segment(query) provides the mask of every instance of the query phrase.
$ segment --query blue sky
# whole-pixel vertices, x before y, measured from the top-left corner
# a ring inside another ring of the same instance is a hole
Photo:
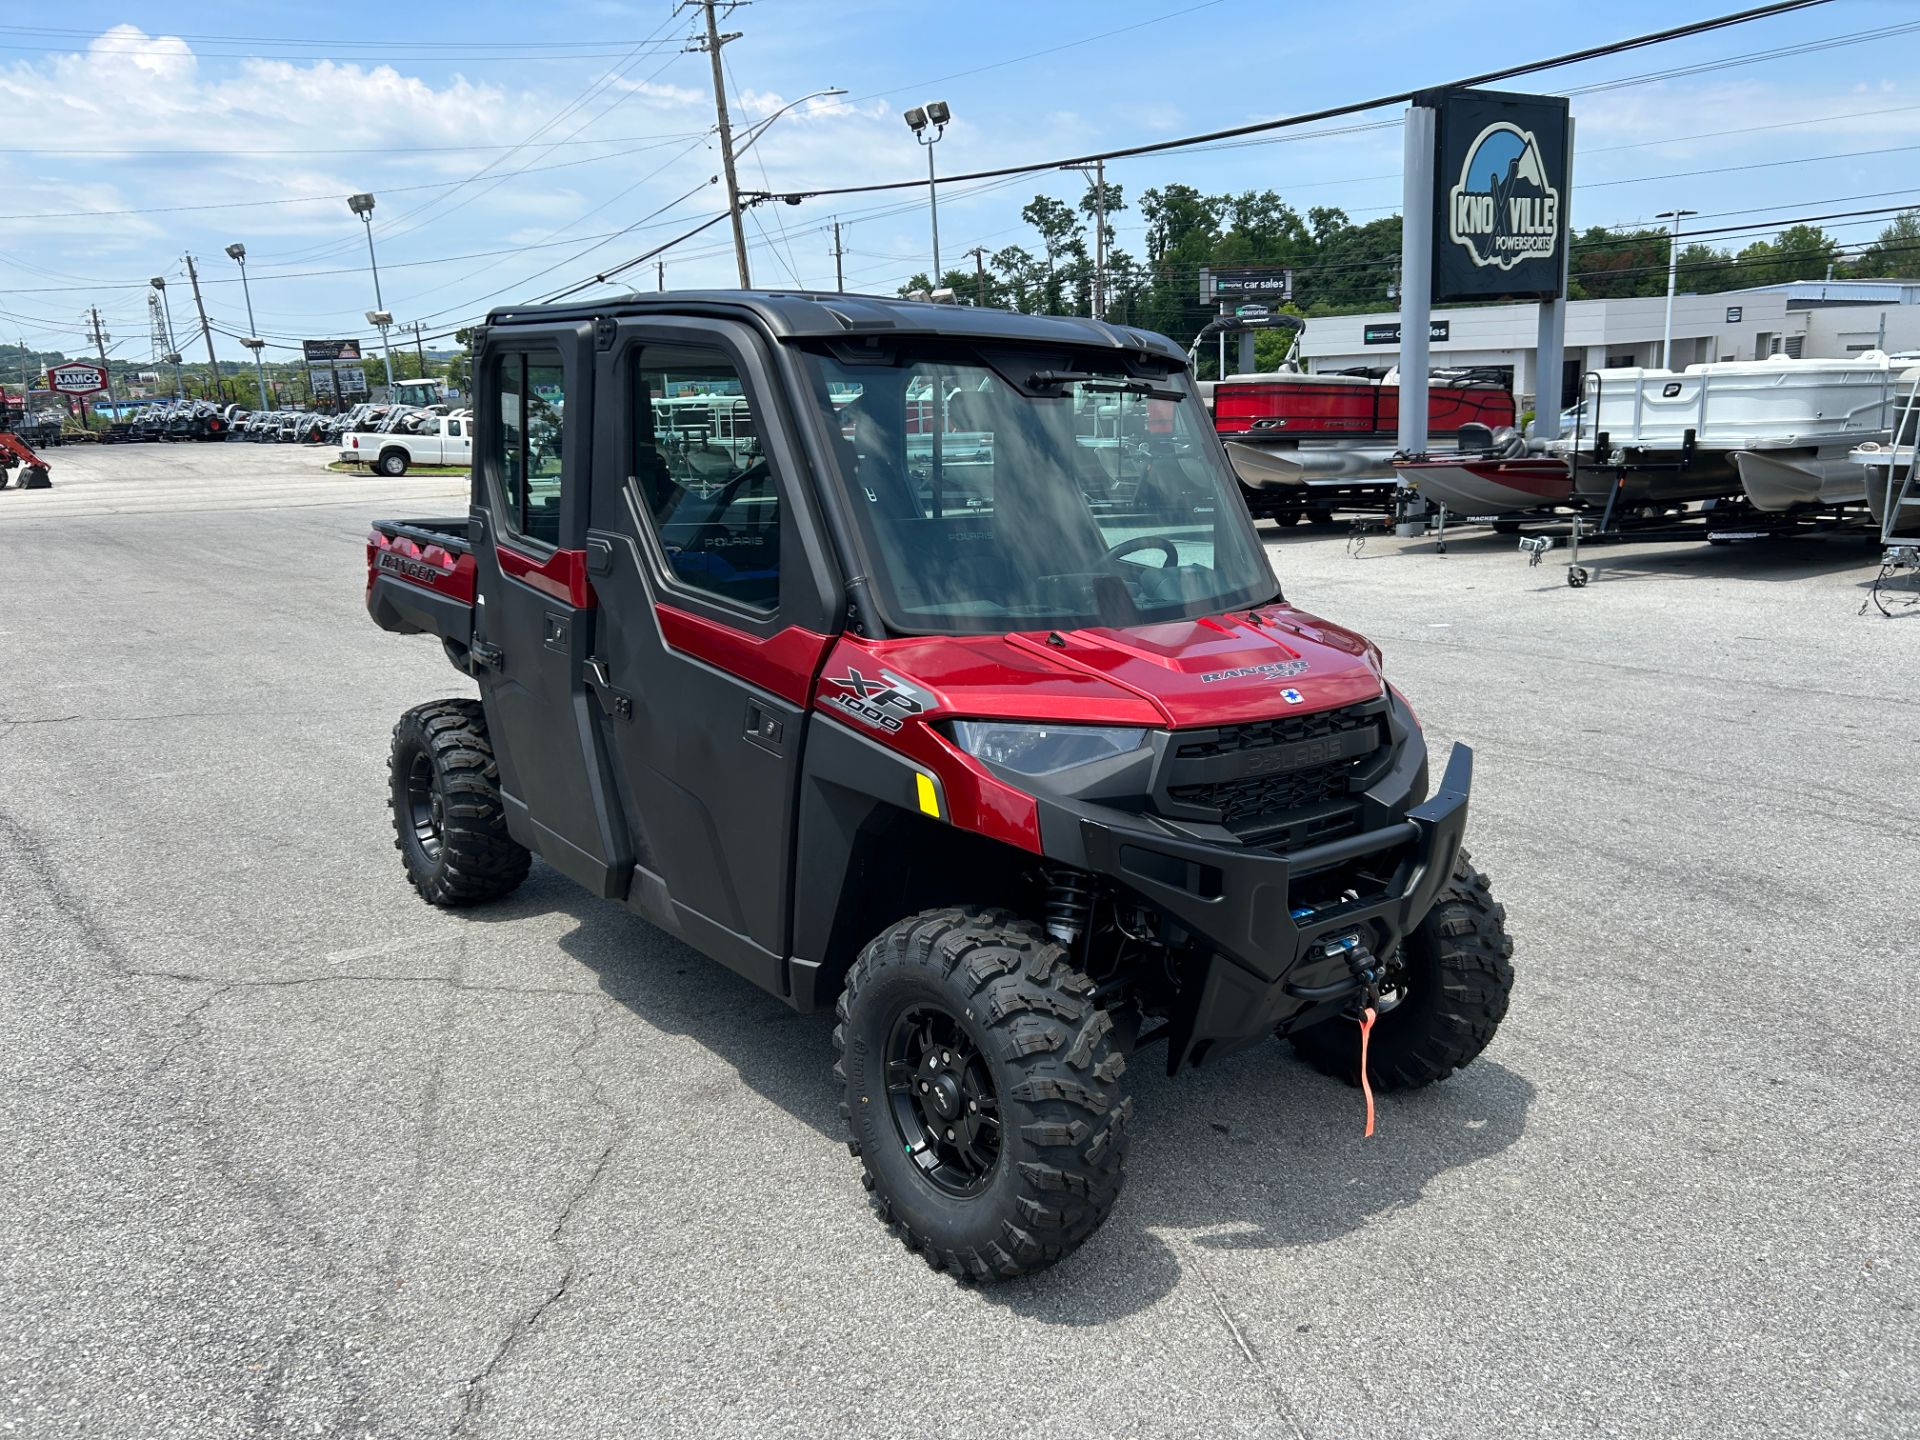
[[[161,0],[132,11],[82,3],[55,10],[9,6],[0,25],[0,215],[0,337],[80,353],[85,309],[97,303],[120,357],[147,357],[146,279],[167,276],[176,331],[192,313],[182,255],[195,255],[216,327],[244,334],[246,317],[227,243],[246,243],[259,333],[275,341],[364,333],[373,298],[363,232],[340,196],[373,191],[384,300],[399,321],[440,329],[588,276],[692,227],[721,209],[707,57],[680,49],[692,23],[663,0],[540,5],[254,4],[216,9]],[[1493,5],[1465,0],[1373,0],[1364,6],[1273,0],[1130,0],[1102,5],[985,0],[945,7],[852,0],[756,0],[726,22],[744,36],[724,49],[741,126],[828,85],[850,94],[787,112],[742,161],[741,185],[777,189],[913,178],[926,159],[899,117],[905,106],[945,98],[956,116],[936,155],[947,174],[1131,144],[1399,91],[1728,11],[1734,0]],[[1680,205],[1728,224],[1920,201],[1920,7],[1911,0],[1839,0],[1811,11],[1509,83],[1570,94],[1580,127],[1573,211],[1575,225],[1637,221]],[[1360,221],[1398,210],[1400,138],[1387,109],[1297,139],[1116,162],[1108,173],[1129,195],[1176,180],[1210,191],[1274,188],[1299,208],[1338,204]],[[832,286],[829,221],[843,221],[848,288],[888,292],[929,263],[924,191],[758,208],[748,226],[757,283]],[[1017,212],[1038,191],[1074,199],[1083,181],[1054,173],[942,192],[942,256],[1033,241]],[[665,256],[670,287],[735,283],[724,222]],[[1887,26],[1911,33],[1646,83],[1610,83]],[[1884,218],[1828,225],[1845,242],[1869,240]],[[1138,211],[1117,216],[1122,248],[1143,251]],[[651,289],[651,263],[631,280]]]

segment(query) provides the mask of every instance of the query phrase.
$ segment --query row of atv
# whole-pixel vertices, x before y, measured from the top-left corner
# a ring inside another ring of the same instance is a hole
[[[236,405],[216,405],[209,401],[185,401],[144,406],[110,427],[107,438],[115,442],[224,441],[247,412]]]
[[[353,433],[416,433],[431,429],[446,406],[432,407],[364,402],[335,415],[293,411],[262,412],[243,418],[234,432],[241,439],[268,442],[318,444],[338,444],[345,435]]]

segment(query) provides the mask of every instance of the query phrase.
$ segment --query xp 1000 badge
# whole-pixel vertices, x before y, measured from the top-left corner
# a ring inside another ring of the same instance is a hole
[[[899,732],[905,720],[925,712],[933,702],[933,696],[899,677],[882,670],[876,679],[870,679],[850,664],[843,675],[826,677],[836,691],[825,696],[824,703],[837,708],[861,724],[891,733]]]

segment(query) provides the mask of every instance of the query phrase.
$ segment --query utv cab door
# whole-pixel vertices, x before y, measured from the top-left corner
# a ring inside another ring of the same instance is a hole
[[[473,509],[477,594],[470,668],[481,686],[511,834],[552,865],[602,897],[625,895],[627,847],[586,688],[586,660],[593,647],[598,601],[587,575],[583,535],[587,524],[593,352],[591,325],[496,332],[482,354],[474,426],[482,438],[474,467]]]
[[[623,794],[636,865],[630,905],[776,994],[785,992],[797,792],[809,700],[833,625],[826,551],[801,478],[804,454],[779,399],[778,356],[742,322],[690,320],[619,322],[600,361],[600,441],[606,458],[596,469],[588,547],[590,573],[601,604],[592,677],[600,699],[600,719]]]

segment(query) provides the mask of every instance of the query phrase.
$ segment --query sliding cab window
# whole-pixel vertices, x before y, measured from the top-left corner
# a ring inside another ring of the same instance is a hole
[[[496,460],[506,503],[504,521],[510,533],[551,547],[559,544],[566,372],[556,351],[510,352],[503,356],[496,372],[498,426]]]
[[[777,609],[781,555],[781,497],[762,442],[760,422],[739,373],[721,350],[698,347],[651,347],[643,352],[635,387],[636,481],[669,574],[679,585],[735,606],[767,615]]]

